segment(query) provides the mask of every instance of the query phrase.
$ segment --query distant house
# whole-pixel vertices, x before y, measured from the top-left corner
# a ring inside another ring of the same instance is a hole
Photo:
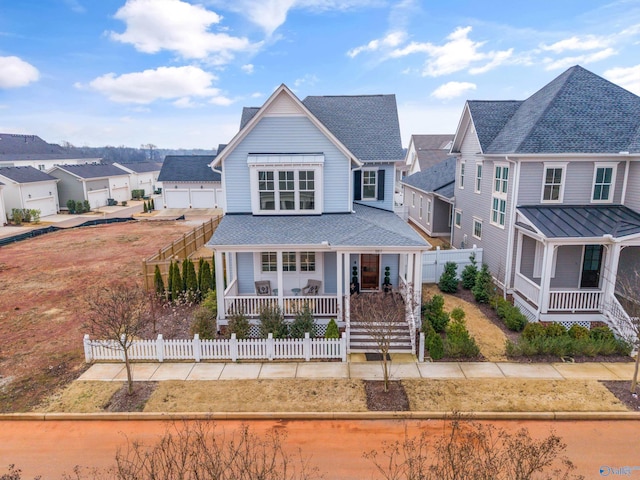
[[[4,185],[1,181],[0,184],[0,228],[7,224],[9,219],[10,218],[8,218],[4,204],[3,189]]]
[[[222,191],[221,174],[211,169],[211,165],[216,157],[212,155],[196,155],[192,156],[168,155],[164,160],[158,179],[163,185],[162,193],[165,208],[174,208],[178,209],[191,208],[225,208],[224,196]]]
[[[131,200],[129,173],[115,165],[100,163],[90,163],[77,165],[59,165],[50,170],[49,173],[60,180],[58,187],[60,204],[62,208],[66,208],[67,201],[72,200],[87,200],[92,208],[97,208],[108,205],[109,198],[119,202]]]
[[[152,194],[156,189],[160,187],[158,179],[162,165],[160,163],[152,162],[133,162],[131,163],[114,163],[114,165],[129,173],[130,177],[130,186],[131,190],[144,190],[144,195],[147,196]]]
[[[411,175],[418,172],[426,170],[444,161],[450,156],[449,153],[454,138],[454,134],[436,134],[418,135],[416,134],[411,136],[410,142],[406,152],[405,161],[407,175]]]
[[[5,213],[10,215],[13,209],[30,209],[40,210],[42,217],[55,214],[59,211],[58,200],[57,179],[46,173],[29,166],[19,167],[0,167],[0,181],[4,184],[0,192],[4,200]]]
[[[46,171],[52,168],[56,165],[62,165],[97,162],[101,159],[87,157],[56,144],[51,144],[46,142],[36,135],[14,134],[0,133],[0,166],[30,166],[42,171]]]
[[[408,212],[408,220],[420,228],[428,235],[432,237],[451,237],[451,224],[454,201],[456,160],[454,156],[449,158],[423,170],[404,178],[402,183],[405,207]]]

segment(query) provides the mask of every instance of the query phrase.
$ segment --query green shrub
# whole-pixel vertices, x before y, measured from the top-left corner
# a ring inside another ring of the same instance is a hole
[[[468,265],[466,265],[461,274],[461,280],[463,288],[469,290],[473,288],[475,284],[478,271],[477,264],[475,260],[475,255],[476,254],[472,253],[469,258],[471,263]]]
[[[244,339],[248,338],[250,331],[250,322],[246,316],[243,312],[239,312],[234,314],[229,317],[228,323],[226,331],[226,337],[229,338],[235,333],[237,339]]]
[[[186,264],[186,273],[184,273],[185,277],[186,288],[185,290],[188,294],[190,299],[197,299],[199,295],[199,289],[195,267],[192,261],[188,260]]]
[[[449,321],[449,314],[443,310],[444,302],[444,298],[440,295],[434,295],[430,301],[426,302],[423,306],[423,330],[425,331],[429,330],[425,322],[432,326],[435,331],[439,333],[444,332],[445,329]]]
[[[501,296],[497,295],[491,299],[491,306],[496,312],[499,317],[504,320],[507,316],[512,305],[509,301]]]
[[[160,269],[158,265],[155,266],[154,275],[154,279],[155,291],[158,296],[163,297],[165,293],[165,287],[162,275],[160,271]]]
[[[147,201],[146,203],[146,200],[143,204],[143,213],[148,213]]]
[[[566,328],[562,325],[558,323],[549,323],[545,328],[545,333],[546,337],[558,337],[563,336],[567,334]]]
[[[429,357],[434,360],[438,360],[444,357],[444,344],[441,336],[432,329],[430,334],[425,338],[425,349]]]
[[[171,300],[174,301],[178,300],[184,290],[182,278],[180,272],[180,268],[178,263],[172,263],[173,273],[171,287],[170,292],[171,290]]]
[[[154,199],[152,198],[150,201],[150,211],[154,211],[155,209]]]
[[[475,284],[472,290],[475,300],[479,303],[488,303],[494,293],[494,288],[491,275],[488,269],[488,265],[484,263],[477,274]]]
[[[217,331],[216,316],[210,309],[200,305],[194,312],[191,327],[191,334],[198,334],[201,339],[215,339]]]
[[[603,340],[614,339],[615,337],[612,331],[606,326],[601,326],[599,327],[595,327],[591,329],[590,334],[590,338],[597,340]]]
[[[132,198],[135,199],[139,199],[143,197],[144,195],[144,189],[133,189],[131,192]]]
[[[453,321],[447,326],[445,342],[444,343],[445,353],[448,357],[457,358],[473,358],[478,356],[480,352],[474,338],[469,333],[466,327],[464,320],[462,319]]]
[[[66,204],[69,214],[75,214],[76,212],[76,204],[75,200],[71,200],[71,199],[67,201]]]
[[[332,318],[327,325],[325,336],[326,339],[336,339],[340,338],[340,334],[338,326],[335,320],[335,319]]]
[[[12,211],[12,219],[15,225],[21,225],[23,221],[23,210],[21,209],[13,208]]]
[[[273,338],[286,338],[288,334],[288,327],[281,310],[279,306],[275,305],[271,306],[267,306],[262,309],[259,316],[260,322],[260,331],[262,338],[267,338],[269,333],[273,333]]]
[[[31,210],[29,209],[22,209],[22,211],[23,221],[26,223],[30,223],[31,221]]]
[[[199,275],[200,279],[199,288],[203,296],[208,294],[207,293],[211,291],[211,282],[212,284],[211,275],[211,271],[209,263],[204,260],[202,266],[199,270]]]
[[[289,328],[289,333],[292,338],[305,338],[305,333],[309,333],[311,338],[315,337],[315,326],[313,314],[309,307],[308,302],[305,302],[302,310],[298,311],[293,322],[291,324]]]
[[[85,212],[87,212],[91,211],[91,209],[90,204],[88,200],[84,200],[83,203],[83,208]]]
[[[127,201],[122,201],[121,204],[122,207],[127,206]]]
[[[31,209],[30,212],[30,214],[32,218],[33,223],[37,224],[40,223],[40,219],[41,211],[40,209]]]
[[[574,324],[568,329],[568,334],[571,338],[576,339],[582,339],[589,338],[590,334],[589,329],[578,324]]]
[[[540,323],[528,323],[524,328],[522,334],[522,338],[528,340],[532,340],[532,339],[546,336],[546,330],[544,326]]]
[[[465,311],[460,307],[455,307],[450,313],[450,317],[455,321],[463,321],[466,315]]]
[[[457,268],[457,264],[454,262],[445,262],[444,270],[439,280],[438,285],[439,289],[443,292],[448,293],[455,293],[458,288],[458,281],[456,272]]]
[[[76,201],[75,204],[75,213],[77,214],[81,214],[85,213],[84,204],[82,201]]]
[[[200,305],[205,308],[206,308],[210,311],[215,315],[217,315],[217,296],[215,291],[210,291],[204,296]]]
[[[506,310],[506,315],[504,319],[505,324],[509,330],[519,332],[523,330],[528,323],[526,316],[519,310],[519,308],[513,305],[509,305],[509,306]]]

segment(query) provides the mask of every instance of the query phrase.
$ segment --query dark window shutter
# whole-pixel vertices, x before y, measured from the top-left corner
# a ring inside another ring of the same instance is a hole
[[[385,180],[385,170],[378,170],[377,175],[378,173],[377,186],[377,200],[384,200]]]
[[[361,170],[357,170],[355,171],[354,172],[354,200],[361,200],[362,180]]]

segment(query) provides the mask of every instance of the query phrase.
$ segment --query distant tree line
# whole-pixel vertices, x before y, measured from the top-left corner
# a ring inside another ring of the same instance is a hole
[[[165,155],[213,155],[217,152],[215,150],[193,149],[165,149],[153,147],[149,149],[149,145],[144,145],[139,148],[135,148],[123,146],[87,147],[76,147],[66,141],[63,146],[75,154],[81,155],[90,158],[102,158],[105,163],[132,163],[150,161],[163,162]]]

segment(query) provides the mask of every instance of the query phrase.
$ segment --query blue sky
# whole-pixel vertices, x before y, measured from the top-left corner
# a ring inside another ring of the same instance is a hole
[[[453,0],[200,0],[0,0],[0,132],[35,134],[52,143],[69,142],[78,146],[134,146],[151,143],[162,148],[213,148],[230,140],[238,128],[242,106],[260,106],[281,83],[287,84],[301,99],[308,95],[396,94],[404,147],[411,134],[454,133],[466,99],[524,99],[571,66],[580,65],[640,95],[640,1],[540,0],[534,2]]]

